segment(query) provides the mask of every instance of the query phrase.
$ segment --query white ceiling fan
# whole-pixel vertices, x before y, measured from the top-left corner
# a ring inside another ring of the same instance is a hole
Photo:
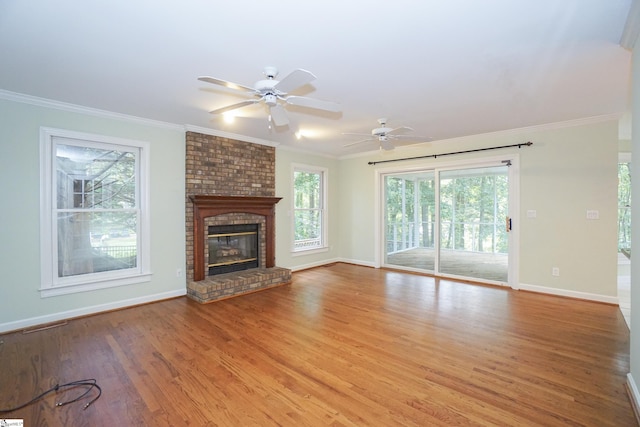
[[[368,136],[366,137],[368,138],[343,145],[345,148],[365,142],[376,141],[380,142],[380,148],[386,150],[392,150],[394,147],[402,145],[407,145],[430,141],[432,137],[426,137],[409,135],[405,134],[414,130],[412,128],[404,126],[396,128],[391,128],[386,126],[387,118],[381,118],[377,120],[380,127],[372,129],[370,134],[360,133],[343,133],[343,135]]]
[[[340,105],[336,103],[307,97],[287,95],[291,92],[315,80],[316,76],[310,72],[302,69],[296,69],[279,81],[275,79],[279,71],[274,67],[269,66],[264,69],[266,79],[256,82],[253,88],[212,77],[202,76],[198,80],[219,85],[248,94],[254,98],[210,111],[211,114],[219,114],[239,108],[263,102],[269,108],[269,120],[273,122],[275,126],[287,126],[289,121],[283,106],[291,105],[333,112],[340,112]]]

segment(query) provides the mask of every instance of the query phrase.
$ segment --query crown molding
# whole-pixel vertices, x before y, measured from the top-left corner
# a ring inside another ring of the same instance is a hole
[[[480,135],[496,135],[515,134],[531,132],[535,132],[580,126],[599,123],[607,121],[615,121],[619,120],[624,116],[624,111],[619,113],[615,113],[588,117],[563,121],[543,124],[511,129],[485,133]]]
[[[191,131],[208,135],[221,137],[274,147],[282,150],[302,153],[341,160],[370,156],[376,154],[378,150],[341,156],[336,156],[296,147],[285,146],[273,141],[192,125],[181,125],[112,112],[33,96],[0,89],[0,99],[70,112],[123,121],[143,125],[178,131]],[[528,132],[550,130],[569,127],[580,126],[612,120],[619,120],[623,117],[624,112],[591,117],[519,128],[484,133],[432,141],[434,143],[463,139],[476,136],[517,134]],[[635,7],[638,14],[637,24],[640,31],[640,7]],[[416,148],[414,144],[409,146],[399,147],[395,150]],[[640,0],[634,0],[632,8],[636,5],[640,5]]]
[[[74,113],[81,114],[110,119],[114,119],[127,122],[184,132],[185,131],[191,131],[213,136],[221,137],[274,147],[278,147],[281,144],[271,141],[217,130],[193,125],[181,125],[112,112],[49,99],[34,96],[0,89],[0,100],[4,100]]]
[[[203,134],[213,136],[221,137],[236,140],[267,146],[276,147],[280,145],[279,143],[259,138],[256,138],[243,135],[231,133],[210,128],[203,127],[192,125],[184,125],[184,130]]]
[[[102,118],[113,119],[149,126],[180,131],[184,129],[181,125],[133,116],[74,104],[43,98],[33,96],[0,89],[0,99],[47,108],[55,109],[68,112],[89,115]]]
[[[482,133],[442,139],[430,141],[432,147],[438,144],[455,141],[459,141],[477,137],[515,135],[573,127],[583,126],[608,121],[620,120],[625,115],[622,113],[610,114],[577,119],[530,126]],[[369,156],[379,153],[379,151],[372,151],[347,155],[338,157],[339,160],[344,160]],[[396,148],[392,152],[397,152],[400,150],[414,150],[417,148],[423,148],[419,143]]]
[[[318,157],[326,158],[336,160],[334,159],[338,159],[338,156],[322,152],[318,152],[303,148],[292,146],[282,145],[277,148],[282,151],[294,152],[304,154],[312,155]]]

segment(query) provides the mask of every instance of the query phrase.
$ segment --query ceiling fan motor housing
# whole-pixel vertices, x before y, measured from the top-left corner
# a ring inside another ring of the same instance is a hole
[[[371,134],[374,136],[383,137],[381,136],[386,136],[387,133],[393,129],[385,127],[380,127],[382,128],[376,128],[371,131]]]
[[[262,98],[268,106],[274,106],[277,104],[277,100],[279,96],[284,96],[285,94],[274,87],[280,82],[276,80],[270,79],[268,80],[262,80],[258,81],[255,85],[255,90]]]
[[[278,75],[278,71],[276,67],[272,66],[266,66],[263,72],[265,76],[269,79],[273,79]]]

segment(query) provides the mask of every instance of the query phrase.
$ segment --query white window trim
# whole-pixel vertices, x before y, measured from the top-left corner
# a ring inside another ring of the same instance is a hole
[[[311,254],[327,252],[329,250],[328,231],[328,169],[323,167],[293,163],[291,166],[291,190],[292,194],[291,201],[291,211],[292,215],[291,228],[291,250],[292,256],[310,255]],[[295,215],[295,190],[294,186],[295,178],[295,172],[299,171],[322,174],[322,195],[321,199],[322,207],[322,239],[321,246],[307,249],[295,249],[295,221],[293,218]]]
[[[40,132],[40,241],[41,281],[40,294],[41,298],[147,282],[151,280],[150,261],[150,215],[149,211],[150,153],[150,144],[146,142],[45,127],[41,127]],[[80,275],[66,278],[62,281],[58,281],[55,257],[56,246],[54,233],[56,229],[56,218],[53,200],[54,164],[53,141],[56,137],[76,139],[99,144],[119,145],[125,147],[134,147],[140,149],[139,161],[140,171],[139,193],[140,213],[139,229],[140,249],[138,256],[138,266],[133,269]]]

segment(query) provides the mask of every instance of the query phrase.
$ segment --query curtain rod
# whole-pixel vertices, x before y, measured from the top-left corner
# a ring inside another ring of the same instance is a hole
[[[529,142],[517,144],[484,148],[462,151],[445,153],[413,157],[394,159],[380,161],[376,161],[368,162],[369,165],[373,165],[383,163],[411,160],[429,158],[436,158],[439,156],[445,156],[459,154],[477,152],[491,150],[507,148],[516,147],[520,148],[523,146],[530,146],[534,144],[529,141]]]

